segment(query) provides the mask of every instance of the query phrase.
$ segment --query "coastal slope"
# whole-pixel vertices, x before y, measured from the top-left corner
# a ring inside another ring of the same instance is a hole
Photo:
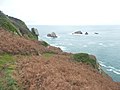
[[[15,29],[16,33],[12,32],[13,28],[7,28],[7,31],[1,20],[1,25],[3,25],[3,26],[0,26],[0,89],[3,90],[120,90],[120,83],[118,82],[114,82],[111,78],[107,77],[99,72],[99,68],[96,60],[93,56],[86,54],[83,53],[75,54],[64,52],[59,48],[51,46],[47,43],[44,41],[39,41],[35,39],[27,38],[23,35],[19,35],[19,31],[18,30],[23,30],[23,28],[19,29]],[[11,22],[10,27],[11,25],[14,27],[18,26],[19,27],[18,23],[15,23],[16,19],[12,18],[13,21]],[[3,19],[2,15],[0,18],[3,20]],[[27,33],[25,34],[29,36]],[[33,32],[28,31],[31,33]]]
[[[1,73],[0,78],[3,78],[2,75],[6,75],[7,76],[6,70],[8,70],[10,72],[9,74],[12,79],[16,81],[17,85],[13,83],[13,86],[22,90],[48,90],[62,90],[60,89],[67,90],[114,90],[120,90],[120,84],[111,80],[110,78],[107,78],[98,72],[98,70],[94,68],[90,65],[85,63],[79,62],[73,61],[75,60],[71,57],[72,55],[73,54],[65,53],[61,50],[58,48],[52,47],[52,51],[48,46],[46,47],[36,41],[26,39],[19,36],[17,36],[9,32],[4,30],[0,30],[0,37],[2,41],[0,43],[1,57],[5,55],[4,54],[12,55],[15,61],[10,63],[9,62],[1,63]],[[5,84],[4,82],[0,82],[0,84]],[[5,78],[3,81],[5,80],[8,81]],[[6,87],[8,87],[7,84]],[[12,87],[11,87],[12,89],[14,88]],[[5,37],[3,36],[6,35]],[[19,40],[19,44],[18,42]],[[9,45],[8,43],[9,41]]]

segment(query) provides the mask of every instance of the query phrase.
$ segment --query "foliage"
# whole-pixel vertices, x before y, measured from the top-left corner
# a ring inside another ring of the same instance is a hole
[[[43,46],[47,47],[48,46],[50,45],[46,42],[44,41],[41,41]]]
[[[78,62],[81,62],[86,63],[90,65],[95,68],[96,66],[96,60],[90,58],[88,54],[84,53],[76,53],[78,54],[73,54],[73,59]]]
[[[1,55],[0,56],[0,73],[1,71],[0,75],[1,73],[0,78],[0,90],[19,90],[19,86],[18,86],[16,81],[12,76],[12,74],[15,69],[15,64],[14,66],[15,60],[12,55],[8,54],[3,54]]]
[[[17,32],[17,28],[9,21],[10,20],[6,18],[2,18],[0,15],[0,27],[4,28],[4,29],[15,33],[19,35],[20,35],[18,31]]]
[[[24,22],[16,18],[5,15],[4,13],[0,11],[0,27],[2,27],[4,29],[12,32],[19,35],[20,36],[24,36],[24,35],[28,37],[30,39],[34,40],[38,40],[38,37],[36,36],[29,30]]]
[[[38,37],[31,32],[23,21],[19,19],[12,17],[8,16],[11,22],[15,27],[19,28],[20,33],[23,35],[24,35],[33,40],[38,40]]]

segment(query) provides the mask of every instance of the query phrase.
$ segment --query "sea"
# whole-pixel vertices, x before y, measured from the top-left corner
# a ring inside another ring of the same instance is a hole
[[[31,28],[33,27],[38,29],[39,33],[39,40],[43,40],[47,42],[51,45],[58,47],[60,47],[63,51],[67,52],[78,53],[86,53],[90,54],[95,55],[103,70],[110,76],[111,76],[114,81],[120,82],[120,25],[82,25],[78,26],[70,25],[30,25],[27,27]],[[58,37],[59,38],[53,38],[47,37],[47,34],[53,32],[55,32]],[[75,35],[71,34],[75,32],[76,31],[81,31],[84,33],[81,35]],[[85,32],[88,32],[88,35],[85,35]],[[97,33],[99,34],[94,34]]]

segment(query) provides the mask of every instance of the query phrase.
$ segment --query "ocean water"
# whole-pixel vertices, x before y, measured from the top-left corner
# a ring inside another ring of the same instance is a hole
[[[103,70],[110,76],[111,76],[114,81],[119,81],[120,83],[120,26],[118,25],[104,26],[106,25],[94,26],[58,26],[36,25],[30,25],[29,28],[34,27],[38,29],[40,35],[39,40],[41,40],[41,39],[48,42],[50,44],[54,46],[59,47],[64,51],[75,53],[81,53],[79,52],[86,53],[87,53],[95,55]],[[55,32],[58,36],[58,38],[49,38],[45,35],[52,32]],[[79,30],[83,32],[83,33],[88,32],[88,35],[72,35],[72,32],[79,31]],[[94,34],[95,32],[100,33],[98,34]]]

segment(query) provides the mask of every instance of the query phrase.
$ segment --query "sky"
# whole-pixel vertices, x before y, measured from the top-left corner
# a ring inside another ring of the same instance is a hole
[[[120,25],[120,0],[0,0],[0,10],[4,12],[6,14],[20,19],[24,21],[28,25]]]

